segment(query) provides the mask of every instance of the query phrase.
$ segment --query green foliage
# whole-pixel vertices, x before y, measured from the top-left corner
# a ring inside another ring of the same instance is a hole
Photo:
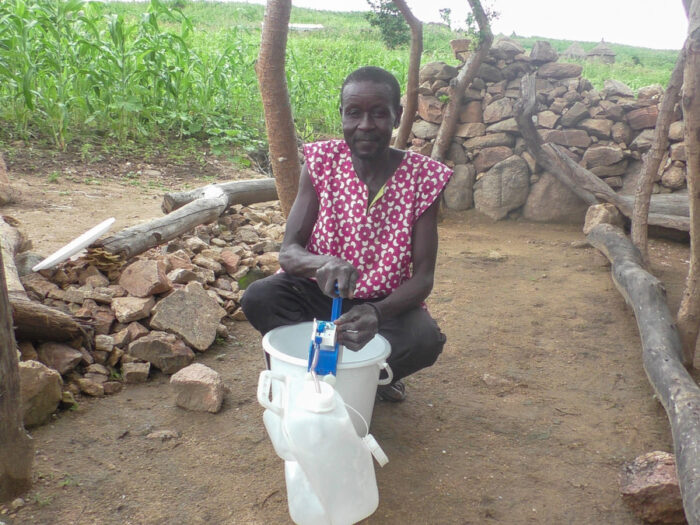
[[[383,41],[388,49],[394,49],[410,42],[410,29],[399,10],[391,0],[367,0],[368,3],[372,10],[366,14],[366,18],[370,25],[379,29]]]
[[[264,5],[166,0],[143,2],[90,2],[83,0],[4,0],[0,2],[0,141],[7,145],[18,139],[48,141],[60,149],[73,148],[87,164],[109,153],[155,154],[167,143],[176,144],[169,155],[192,158],[205,145],[212,153],[226,155],[246,166],[249,153],[265,149],[263,113],[254,66],[258,54]],[[407,48],[387,49],[381,25],[369,24],[363,13],[342,13],[292,8],[291,23],[323,24],[323,31],[289,32],[285,72],[298,135],[305,141],[341,134],[338,115],[339,89],[347,73],[361,65],[374,64],[388,69],[405,85],[409,59]],[[653,83],[666,84],[679,52],[653,50],[610,44],[618,58],[614,65],[585,61],[583,74],[599,88],[607,77],[621,80],[635,89]],[[448,41],[460,36],[443,23],[424,25],[424,51],[422,62],[442,61],[455,63]],[[401,26],[407,43],[410,35],[401,14],[394,10],[394,22]],[[563,52],[572,42],[549,40],[556,50]],[[516,38],[528,50],[538,38]],[[141,184],[138,176],[125,177],[129,184]],[[451,22],[452,13],[443,11],[444,22]],[[597,43],[580,43],[588,51]],[[59,183],[59,174],[48,176]],[[390,2],[373,0],[377,6]]]

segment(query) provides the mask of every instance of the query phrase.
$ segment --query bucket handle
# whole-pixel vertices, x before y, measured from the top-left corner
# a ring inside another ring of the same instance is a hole
[[[269,370],[265,370],[260,373],[257,392],[257,397],[258,401],[263,407],[272,411],[281,417],[283,414],[282,400],[279,400],[279,404],[275,404],[270,400],[272,381],[275,380],[283,384],[286,390],[287,384],[287,376],[283,374],[277,373]]]
[[[381,386],[383,385],[387,385],[391,383],[393,379],[393,372],[387,362],[385,362],[376,364],[382,370],[386,370],[387,374],[387,378],[379,380],[377,384]]]

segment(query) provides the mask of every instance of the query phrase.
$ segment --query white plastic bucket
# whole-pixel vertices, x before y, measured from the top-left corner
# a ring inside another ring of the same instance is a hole
[[[377,334],[367,345],[357,352],[343,348],[337,370],[335,388],[349,407],[348,412],[358,435],[366,436],[371,421],[377,386],[390,383],[393,376],[386,360],[390,353],[390,346],[387,340]],[[290,376],[301,376],[306,375],[313,322],[306,322],[273,329],[264,336],[262,344],[265,351],[270,356],[270,370]],[[378,380],[381,369],[386,369],[388,374],[386,379]],[[273,398],[276,393],[273,388]]]

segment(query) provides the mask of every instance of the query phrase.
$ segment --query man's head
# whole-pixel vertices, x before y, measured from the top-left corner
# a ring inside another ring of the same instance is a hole
[[[341,110],[343,102],[343,92],[348,84],[356,82],[372,82],[376,84],[382,84],[387,86],[390,90],[392,103],[396,112],[400,111],[401,106],[400,101],[401,93],[400,86],[394,75],[380,67],[372,66],[365,66],[355,70],[347,76],[342,85],[340,94],[341,98]]]
[[[388,151],[393,129],[399,125],[402,111],[400,103],[400,88],[397,80],[392,74],[378,67],[368,66],[356,70],[347,77],[341,89],[341,103],[340,110],[344,137],[354,155],[363,159],[376,159]]]

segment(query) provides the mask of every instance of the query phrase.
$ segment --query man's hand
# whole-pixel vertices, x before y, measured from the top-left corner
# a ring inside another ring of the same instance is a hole
[[[353,351],[357,351],[364,347],[378,332],[378,314],[376,309],[366,304],[362,304],[354,307],[334,321],[337,328],[337,338],[338,342]]]
[[[315,275],[318,285],[325,295],[332,297],[337,297],[335,290],[336,282],[340,297],[349,299],[353,298],[357,281],[359,277],[359,273],[353,265],[342,259],[334,257],[317,269]]]

